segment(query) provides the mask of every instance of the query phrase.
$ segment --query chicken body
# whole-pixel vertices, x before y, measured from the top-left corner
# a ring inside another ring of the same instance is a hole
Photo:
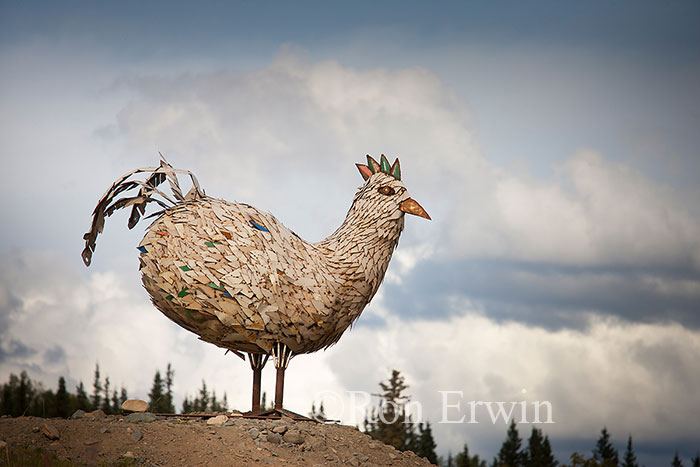
[[[404,225],[402,203],[410,199],[401,181],[383,172],[372,174],[359,190],[343,224],[325,240],[314,244],[303,240],[272,216],[246,204],[205,197],[179,204],[169,209],[150,226],[140,245],[142,281],[155,306],[173,321],[219,347],[251,353],[270,353],[274,342],[285,343],[294,354],[312,352],[332,345],[359,316],[379,288]]]

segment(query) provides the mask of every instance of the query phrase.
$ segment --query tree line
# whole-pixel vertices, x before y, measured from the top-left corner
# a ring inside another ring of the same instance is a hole
[[[518,432],[516,422],[512,420],[507,430],[505,439],[498,453],[489,464],[477,454],[471,454],[466,442],[461,452],[454,456],[450,453],[445,459],[436,455],[436,445],[429,422],[414,424],[406,409],[411,398],[405,394],[408,386],[398,370],[392,370],[388,380],[380,383],[379,405],[371,408],[365,417],[363,429],[369,435],[402,451],[410,450],[434,464],[446,467],[554,467],[560,465],[559,461],[555,458],[549,438],[541,429],[533,427],[529,438],[525,447]],[[621,457],[611,441],[611,436],[605,426],[589,457],[576,451],[570,455],[569,464],[561,464],[564,467],[639,467],[633,447],[632,436],[629,436],[625,451]],[[677,452],[669,465],[675,467],[682,467],[683,464]],[[700,467],[700,451],[691,461],[693,467]],[[324,410],[321,404],[320,411]]]
[[[0,386],[0,415],[19,416],[34,416],[47,418],[58,417],[68,418],[79,409],[88,412],[101,409],[106,415],[122,413],[121,406],[128,398],[128,392],[123,386],[118,389],[112,387],[108,376],[102,378],[99,363],[95,366],[92,391],[88,393],[82,380],[75,388],[75,392],[68,391],[64,376],[59,377],[56,393],[50,389],[45,389],[42,383],[31,380],[25,370],[20,375],[10,374],[8,381]],[[174,370],[169,362],[164,373],[156,369],[151,389],[148,395],[149,411],[156,413],[176,413],[173,400],[173,388]],[[196,397],[190,398],[186,395],[183,402],[181,413],[217,411],[228,411],[227,397],[225,392],[222,399],[218,399],[214,391],[209,392],[204,379]]]
[[[438,456],[430,422],[414,423],[406,409],[411,397],[405,394],[408,386],[399,371],[393,369],[387,381],[380,382],[379,404],[368,411],[361,429],[373,438],[404,451],[410,450],[434,464],[449,467],[552,467],[560,465],[554,455],[549,437],[541,429],[533,427],[525,447],[514,422],[511,422],[500,450],[490,463],[476,454],[472,454],[465,442],[462,451],[454,456],[450,453],[446,458]],[[73,392],[68,391],[64,376],[59,377],[56,393],[44,388],[42,383],[32,381],[24,370],[19,375],[11,374],[8,382],[0,386],[0,415],[51,417],[68,417],[78,410],[88,411],[101,410],[106,414],[121,414],[121,404],[128,399],[127,390],[122,386],[119,390],[112,388],[109,377],[102,378],[100,367],[96,363],[91,394],[88,394],[81,380]],[[569,463],[561,467],[638,467],[630,434],[625,451],[621,457],[611,442],[611,435],[604,426],[590,457],[576,451],[569,456]],[[164,373],[156,370],[148,397],[150,411],[156,413],[176,413],[173,401],[173,381],[175,372],[169,362]],[[214,391],[209,392],[205,380],[193,398],[185,395],[180,413],[199,412],[220,412],[228,410],[227,394],[219,400]],[[318,420],[326,419],[322,401],[318,408],[313,404],[309,416]],[[670,466],[677,467],[684,465],[676,452]],[[691,461],[693,467],[700,467],[700,452]],[[267,409],[266,394],[263,392],[261,408]]]

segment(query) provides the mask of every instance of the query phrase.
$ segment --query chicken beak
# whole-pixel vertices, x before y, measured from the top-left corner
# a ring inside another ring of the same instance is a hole
[[[431,220],[430,216],[428,214],[418,202],[411,198],[409,198],[399,204],[399,209],[406,213],[415,215]]]

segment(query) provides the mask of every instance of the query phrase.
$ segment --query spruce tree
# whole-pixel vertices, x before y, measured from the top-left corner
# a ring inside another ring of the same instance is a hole
[[[114,389],[112,394],[111,403],[111,409],[113,414],[117,414],[121,413],[121,403],[120,403],[117,391]]]
[[[693,467],[700,467],[700,452],[698,452],[695,457],[691,459],[692,463],[693,463]]]
[[[128,400],[128,395],[127,391],[123,386],[120,391],[120,395],[119,400],[121,405],[122,404],[127,400]]]
[[[96,410],[100,408],[101,404],[101,400],[102,388],[100,376],[99,364],[96,363],[94,375],[93,389],[93,393],[91,397],[91,409]]]
[[[543,436],[542,430],[537,428],[533,427],[528,443],[528,447],[523,454],[523,461],[525,466],[532,467],[552,467],[557,465],[557,463],[553,456],[548,437]]]
[[[432,435],[432,430],[429,422],[425,422],[427,424],[419,423],[418,427],[418,431],[414,445],[411,450],[418,456],[426,459],[433,464],[437,465],[437,455],[435,451],[437,446]]]
[[[677,450],[674,455],[674,457],[671,464],[672,467],[683,467],[682,461],[681,460],[679,456]]]
[[[596,448],[593,452],[593,459],[602,465],[607,466],[619,466],[618,452],[612,445],[610,441],[610,435],[605,426],[601,431],[601,435],[596,444]]]
[[[461,452],[456,455],[455,460],[455,467],[470,467],[470,457],[468,445],[465,443]]]
[[[91,408],[90,402],[82,381],[81,380],[79,384],[76,388],[76,395],[77,409],[85,411],[89,411]]]
[[[101,410],[106,414],[112,414],[112,409],[110,399],[109,387],[110,385],[109,377],[106,376],[103,390],[104,392],[102,400]]]
[[[175,410],[173,402],[173,395],[172,391],[174,372],[172,368],[170,363],[168,363],[166,371],[165,387],[166,391],[165,395],[167,408],[166,412],[171,413],[175,413]]]
[[[186,395],[183,400],[182,408],[181,412],[184,414],[189,413],[193,411],[192,406],[192,404]]]
[[[511,423],[507,432],[506,438],[498,454],[498,465],[505,467],[519,467],[524,465],[524,460],[525,456],[521,449],[522,440],[519,436],[516,426],[515,421],[511,419]]]
[[[69,395],[66,388],[65,378],[61,376],[58,382],[58,387],[55,398],[56,415],[63,418],[70,416],[70,402]]]
[[[632,445],[632,440],[631,435],[629,435],[626,450],[623,459],[622,467],[638,467],[635,454],[634,453]]]
[[[408,388],[403,377],[398,370],[393,370],[388,381],[379,383],[384,393],[379,395],[381,399],[378,413],[373,411],[373,417],[367,425],[372,429],[366,433],[373,437],[402,451],[408,450],[412,445],[413,427],[405,413],[405,405],[410,398],[403,393]]]
[[[149,406],[151,411],[155,413],[162,413],[167,412],[167,401],[165,400],[165,396],[163,392],[164,388],[164,384],[159,371],[157,370],[154,377],[152,388],[149,394]]]

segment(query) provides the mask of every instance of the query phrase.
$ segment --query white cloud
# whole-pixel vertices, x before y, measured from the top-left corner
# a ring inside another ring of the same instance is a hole
[[[612,161],[592,150],[582,150],[568,157],[552,180],[539,180],[519,171],[507,171],[490,164],[479,152],[466,108],[436,76],[423,68],[357,70],[332,61],[306,63],[291,53],[284,53],[266,68],[244,72],[221,72],[170,78],[160,77],[138,78],[132,82],[145,96],[128,104],[119,114],[119,125],[130,151],[159,146],[185,164],[199,156],[200,177],[211,193],[232,192],[299,221],[313,239],[321,237],[338,223],[357,179],[347,162],[361,160],[364,153],[400,155],[408,188],[426,207],[434,219],[433,225],[407,228],[407,236],[435,246],[436,254],[470,257],[491,257],[558,264],[675,266],[696,267],[700,264],[700,222],[684,207],[681,195],[645,176],[627,164]],[[285,199],[282,191],[293,191],[295,196]],[[313,209],[299,210],[299,202]]]

